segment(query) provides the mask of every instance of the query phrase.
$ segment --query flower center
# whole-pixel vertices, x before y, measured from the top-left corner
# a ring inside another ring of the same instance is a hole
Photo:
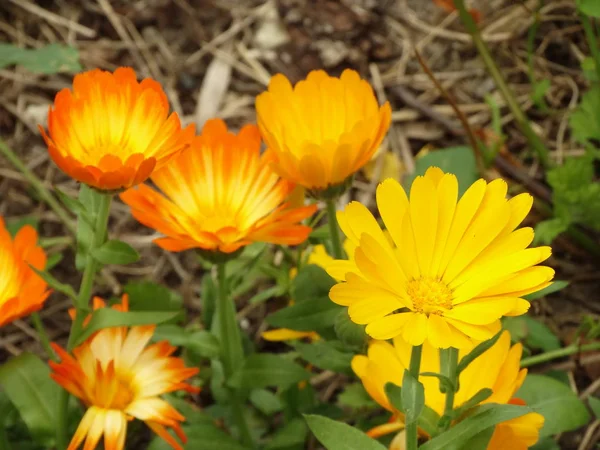
[[[105,397],[107,401],[104,407],[109,408],[107,409],[125,410],[135,398],[135,393],[130,381],[126,379],[116,376],[112,381],[111,389],[113,394],[111,399],[110,394]]]
[[[448,286],[439,280],[431,277],[423,277],[409,282],[407,288],[407,292],[412,301],[414,310],[420,313],[431,314],[441,314],[445,311],[452,309],[452,292]]]

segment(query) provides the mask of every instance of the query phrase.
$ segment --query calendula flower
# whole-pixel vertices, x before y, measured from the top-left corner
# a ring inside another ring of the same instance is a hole
[[[38,236],[36,230],[28,225],[23,226],[17,233],[13,240],[6,228],[3,219],[0,215],[0,327],[40,309],[50,293],[47,289],[47,285],[32,269],[44,270],[46,263],[46,256],[42,248],[38,246]]]
[[[338,220],[344,233],[357,247],[354,253],[354,262],[341,260],[327,269],[333,277],[346,280],[331,289],[330,297],[335,303],[349,307],[349,314],[354,323],[367,324],[366,332],[375,339],[388,339],[400,335],[413,346],[428,341],[436,348],[462,348],[490,338],[500,330],[500,317],[520,315],[528,311],[529,303],[521,297],[549,285],[554,274],[553,268],[535,265],[550,257],[550,247],[527,248],[535,237],[532,228],[517,228],[531,208],[533,199],[529,194],[521,194],[507,201],[507,183],[500,179],[487,183],[482,179],[474,183],[458,201],[458,181],[453,174],[445,174],[438,168],[430,168],[424,176],[417,177],[412,185],[409,199],[399,183],[388,178],[377,189],[377,205],[384,223],[393,240],[393,245],[385,237],[373,215],[361,204],[354,202],[338,213]]]
[[[257,97],[256,106],[258,125],[268,148],[268,154],[273,158],[275,170],[283,177],[305,187],[314,194],[332,187],[342,186],[349,178],[369,161],[379,146],[389,127],[391,119],[391,107],[387,102],[380,108],[370,85],[353,70],[345,70],[339,78],[328,76],[323,70],[311,71],[305,81],[300,81],[293,87],[285,76],[278,74],[271,79],[268,90]]]
[[[99,331],[74,350],[72,356],[54,343],[53,348],[61,359],[60,363],[50,362],[52,378],[65,389],[83,402],[87,410],[69,445],[67,450],[77,450],[85,439],[84,449],[94,449],[104,435],[104,449],[109,450],[123,450],[129,421],[136,418],[143,421],[157,434],[177,450],[183,449],[179,442],[166,430],[171,427],[182,442],[187,441],[180,424],[186,419],[159,395],[180,390],[197,393],[198,389],[183,381],[199,372],[198,368],[186,368],[182,359],[170,356],[176,349],[165,340],[148,346],[156,325],[143,326],[106,328]],[[126,294],[121,303],[112,307],[121,311],[128,311],[128,300]],[[102,299],[94,298],[94,309],[106,307]]]
[[[169,114],[169,107],[166,95],[156,81],[148,79],[138,82],[134,71],[130,68],[119,68],[113,73],[97,69],[75,75],[72,90],[65,88],[58,93],[48,115],[48,135],[40,125],[40,131],[48,146],[50,156],[62,171],[74,179],[101,190],[118,190],[125,189],[145,181],[155,169],[162,167],[174,155],[188,146],[194,134],[194,126],[189,126],[183,131],[177,113]]]
[[[241,247],[257,241],[292,245],[302,243],[312,229],[299,223],[314,213],[316,206],[292,207],[288,202],[288,198],[294,187],[292,183],[280,179],[270,166],[268,156],[260,154],[260,134],[255,126],[247,125],[236,135],[228,132],[225,123],[217,118],[206,122],[202,134],[193,141],[191,146],[164,168],[154,173],[151,179],[164,194],[144,185],[121,194],[121,199],[131,207],[133,216],[143,224],[157,230],[167,236],[156,240],[156,244],[169,251],[179,251],[195,248],[226,253],[232,253]]]
[[[459,407],[482,389],[488,388],[492,390],[492,395],[481,403],[516,404],[525,404],[522,400],[513,397],[522,384],[527,373],[526,369],[519,370],[522,351],[522,344],[510,345],[510,333],[504,331],[497,342],[489,349],[477,358],[460,374],[459,383],[460,387],[455,396],[454,407]],[[385,392],[385,384],[389,382],[401,386],[404,370],[409,367],[412,346],[401,338],[396,336],[393,345],[385,341],[374,341],[370,344],[367,356],[361,355],[353,357],[352,367],[373,399],[383,407],[393,413],[390,422],[371,430],[368,434],[373,437],[377,437],[404,429],[403,415],[392,406]],[[545,419],[539,413],[528,413],[520,417],[498,424],[488,445],[487,450],[524,450],[536,443]],[[425,393],[425,404],[443,416],[445,405],[445,394],[440,393],[438,380],[433,377],[420,377],[419,381],[423,382]],[[440,373],[439,351],[425,341],[422,352],[421,372],[431,372]],[[467,354],[469,350],[459,351],[459,360]],[[421,436],[427,437],[427,433],[420,429]]]

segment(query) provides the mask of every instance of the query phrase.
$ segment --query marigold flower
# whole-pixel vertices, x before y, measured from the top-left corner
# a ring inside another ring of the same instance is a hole
[[[48,123],[48,136],[40,125],[40,131],[48,147],[50,156],[62,171],[74,179],[101,190],[116,190],[125,189],[145,181],[155,169],[162,167],[172,156],[188,146],[194,134],[194,128],[192,124],[182,131],[179,118],[175,112],[168,116],[169,107],[166,95],[156,81],[149,79],[137,82],[135,72],[130,68],[122,67],[112,73],[96,69],[74,76],[72,91],[66,87],[56,95],[54,106],[49,108]]]
[[[17,233],[13,241],[5,226],[4,220],[0,216],[0,327],[40,309],[50,293],[45,282],[32,270],[31,266],[39,270],[44,270],[46,263],[46,256],[42,248],[38,246],[38,235],[35,229],[28,225],[23,226]]]
[[[257,241],[293,245],[303,242],[311,231],[310,227],[301,225],[301,221],[314,213],[316,206],[292,208],[287,199],[294,187],[292,183],[280,179],[270,167],[268,156],[260,154],[260,134],[255,126],[247,125],[236,135],[228,132],[225,123],[218,119],[212,119],[205,124],[202,134],[193,141],[191,146],[164,168],[152,174],[152,180],[162,191],[164,195],[144,185],[121,194],[121,199],[131,207],[133,216],[144,225],[153,228],[167,236],[156,240],[156,244],[169,251],[180,251],[192,248],[231,253],[246,245]]]
[[[156,326],[145,326],[105,328],[99,331],[74,350],[72,356],[57,345],[52,346],[61,359],[60,363],[50,362],[52,378],[66,390],[80,399],[86,406],[87,410],[69,445],[67,450],[77,450],[85,439],[85,449],[94,449],[103,435],[105,450],[122,450],[126,439],[127,422],[135,418],[143,421],[157,434],[177,450],[184,449],[166,429],[171,427],[184,444],[187,439],[179,424],[186,419],[159,395],[179,390],[197,393],[198,389],[183,381],[199,372],[197,368],[186,368],[182,359],[170,356],[176,349],[165,340],[148,346]],[[128,311],[128,297],[124,295],[121,304],[115,305],[114,309]],[[102,299],[94,298],[94,309],[106,307]]]
[[[388,178],[377,189],[377,206],[394,244],[390,244],[372,214],[361,204],[353,202],[337,214],[340,226],[346,235],[357,247],[354,253],[354,261],[337,261],[327,269],[331,276],[346,281],[335,285],[330,292],[331,301],[349,307],[349,314],[354,323],[367,324],[366,331],[372,338],[385,340],[400,335],[412,345],[419,345],[427,340],[436,348],[462,348],[491,337],[501,329],[499,319],[503,316],[521,315],[529,309],[529,303],[522,296],[548,286],[555,273],[552,268],[535,265],[550,257],[550,247],[527,248],[535,236],[531,228],[516,229],[531,209],[533,198],[525,193],[506,201],[507,183],[500,179],[487,183],[482,179],[474,183],[458,201],[458,184],[455,175],[443,173],[439,168],[430,168],[424,176],[415,179],[410,192],[410,201],[399,183]]]
[[[526,369],[520,370],[520,361],[522,353],[522,344],[510,345],[510,334],[505,330],[497,342],[488,350],[473,361],[460,375],[459,381],[460,389],[455,395],[455,407],[459,407],[482,389],[488,388],[493,391],[492,395],[482,403],[515,404],[525,404],[522,400],[513,397],[522,384],[527,373]],[[390,422],[369,431],[370,437],[378,437],[404,428],[403,415],[392,406],[385,392],[385,384],[389,382],[401,386],[404,370],[409,367],[412,346],[401,338],[396,336],[393,345],[385,341],[374,341],[370,344],[367,356],[361,355],[355,356],[352,361],[352,367],[373,399],[383,407],[393,413]],[[525,450],[536,443],[545,418],[537,413],[528,413],[520,417],[498,424],[488,445],[487,450]],[[439,381],[433,377],[421,377],[425,392],[425,404],[442,416],[444,412],[445,396],[439,389]],[[427,342],[424,342],[420,372],[431,372],[440,373],[439,351]],[[469,349],[459,351],[459,360],[468,353]],[[425,432],[421,430],[421,435],[427,436]]]
[[[330,187],[341,185],[369,161],[378,148],[388,129],[391,121],[391,108],[387,102],[380,108],[370,85],[353,70],[345,70],[339,78],[328,76],[323,70],[311,71],[306,79],[297,83],[294,88],[285,76],[278,74],[271,79],[268,90],[257,97],[256,106],[258,125],[268,148],[268,152],[274,160],[274,169],[284,178],[299,184],[314,192],[322,191]]]

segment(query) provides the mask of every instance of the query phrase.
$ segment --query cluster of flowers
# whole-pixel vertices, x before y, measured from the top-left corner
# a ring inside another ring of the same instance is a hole
[[[349,69],[337,79],[317,70],[294,86],[282,75],[273,76],[267,91],[258,96],[256,104],[258,126],[246,125],[236,134],[230,133],[222,119],[209,120],[197,137],[193,125],[183,128],[176,113],[169,114],[167,98],[159,84],[147,78],[139,83],[133,70],[121,67],[113,73],[94,70],[75,76],[72,89],[59,91],[48,116],[48,133],[40,127],[53,161],[69,176],[97,190],[118,193],[139,222],[163,234],[154,243],[170,252],[193,249],[229,255],[254,241],[293,246],[306,240],[311,230],[301,222],[315,213],[318,204],[304,205],[304,195],[292,195],[298,187],[316,198],[334,198],[347,187],[353,175],[373,157],[391,124],[391,109],[387,103],[380,107],[369,84]],[[524,314],[530,305],[521,296],[547,286],[554,275],[552,269],[536,265],[550,256],[550,248],[527,248],[534,237],[531,228],[516,229],[531,209],[532,199],[526,193],[508,200],[506,182],[478,180],[459,200],[456,176],[431,168],[424,177],[417,177],[408,196],[398,182],[388,179],[377,188],[377,204],[386,232],[364,205],[353,202],[336,216],[347,239],[348,259],[333,260],[321,248],[319,261],[338,282],[330,293],[332,301],[348,307],[352,321],[367,325],[366,331],[373,339],[367,356],[356,356],[352,367],[374,399],[393,413],[391,423],[372,431],[373,436],[403,428],[402,414],[390,405],[383,387],[389,380],[401,385],[403,369],[408,366],[407,349],[424,343],[424,371],[440,372],[436,349],[453,346],[464,352],[499,332],[501,316]],[[103,328],[70,353],[54,345],[61,362],[51,362],[52,378],[89,408],[68,447],[94,449],[103,436],[106,450],[122,450],[129,419],[139,418],[175,449],[183,448],[166,429],[171,427],[185,443],[180,424],[185,418],[159,396],[176,390],[199,391],[184,381],[198,372],[197,368],[186,368],[167,342],[149,344],[156,326]],[[41,308],[49,292],[45,283],[30,267],[43,270],[47,260],[33,228],[25,226],[11,239],[0,218],[0,326]],[[519,367],[521,346],[511,346],[507,333],[461,375],[457,406],[484,386],[495,391],[487,402],[519,402],[512,397],[526,375]],[[517,437],[523,448],[534,443],[544,418],[530,414],[498,427],[490,448],[505,448],[500,441]],[[434,381],[424,380],[427,405],[437,411],[443,410],[443,398]],[[128,310],[126,295],[115,309]],[[102,299],[94,298],[94,309],[106,307]],[[268,148],[261,153],[261,138]]]

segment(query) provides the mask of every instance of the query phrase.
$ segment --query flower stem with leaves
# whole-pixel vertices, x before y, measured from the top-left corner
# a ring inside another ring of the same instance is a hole
[[[219,262],[217,266],[218,290],[219,294],[217,311],[218,317],[219,338],[221,346],[221,359],[226,383],[229,382],[232,376],[240,367],[244,358],[244,354],[239,327],[237,323],[235,307],[233,300],[229,298],[228,291],[226,271],[226,262]],[[253,439],[244,415],[243,404],[238,392],[231,388],[227,387],[228,392],[233,415],[243,443],[249,447],[253,447]]]
[[[85,258],[85,265],[75,308],[76,313],[71,328],[68,341],[68,351],[72,350],[83,327],[83,323],[89,310],[89,303],[93,288],[94,278],[99,268],[99,264],[92,254],[95,249],[100,247],[106,240],[108,220],[112,198],[112,194],[108,194],[92,190],[96,215],[92,218],[88,217],[84,219],[80,216],[79,220],[85,220],[89,219],[93,221],[93,232],[90,238],[90,242],[78,242],[78,247],[87,248],[87,254]],[[63,450],[67,443],[67,417],[70,394],[63,388],[58,406],[57,441],[57,449]]]
[[[406,438],[406,450],[414,450],[418,449],[418,425],[417,418],[413,418],[416,420],[411,420],[407,422],[406,427],[405,440]],[[409,373],[418,383],[421,363],[422,355],[422,345],[412,347],[411,356],[409,367]],[[406,384],[403,383],[403,389],[407,388]]]

